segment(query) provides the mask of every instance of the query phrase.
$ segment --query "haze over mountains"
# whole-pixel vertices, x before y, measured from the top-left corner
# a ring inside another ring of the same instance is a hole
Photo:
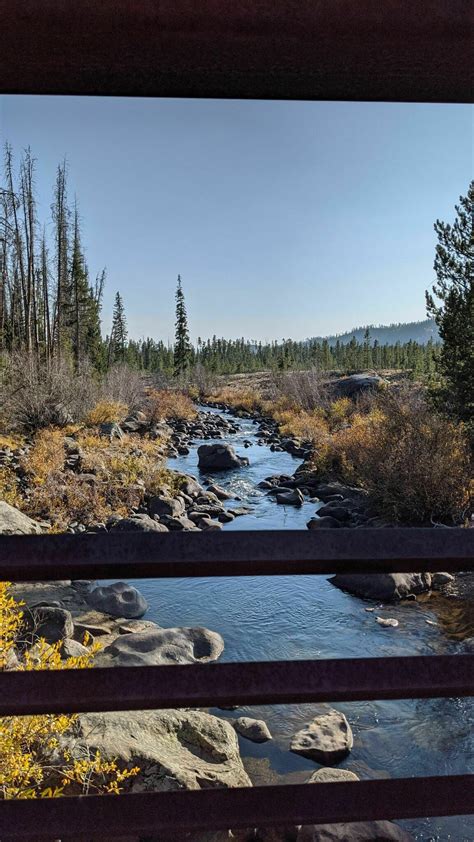
[[[430,339],[434,342],[440,341],[436,325],[433,319],[426,319],[421,321],[377,326],[371,325],[358,327],[342,334],[323,337],[313,337],[312,341],[321,341],[327,339],[330,345],[335,345],[338,339],[341,344],[349,343],[354,336],[357,342],[363,342],[365,333],[369,327],[371,344],[376,340],[380,345],[387,344],[404,343],[411,340],[421,344],[426,344]]]

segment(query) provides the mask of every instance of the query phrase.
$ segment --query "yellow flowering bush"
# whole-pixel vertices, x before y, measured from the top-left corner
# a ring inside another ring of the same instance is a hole
[[[138,768],[120,769],[115,760],[105,760],[100,754],[84,751],[84,757],[74,757],[61,741],[62,736],[73,733],[77,718],[76,714],[42,714],[31,716],[9,716],[0,718],[0,798],[6,799],[48,797],[57,797],[64,794],[89,793],[119,793],[124,782],[138,773]],[[15,663],[14,656],[15,644],[20,633],[23,616],[22,605],[12,597],[10,583],[0,583],[0,671],[11,668],[25,671],[40,670],[57,670],[90,667],[99,646],[85,637],[84,642],[88,652],[75,657],[61,658],[61,642],[50,644],[40,638],[31,649],[27,649]]]

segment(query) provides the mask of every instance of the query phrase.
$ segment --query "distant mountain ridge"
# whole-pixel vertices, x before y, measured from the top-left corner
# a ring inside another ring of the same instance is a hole
[[[372,325],[357,327],[350,331],[337,335],[322,337],[313,337],[312,341],[321,341],[326,338],[330,345],[335,345],[338,340],[342,344],[348,344],[354,336],[359,343],[364,340],[365,331],[369,328],[371,344],[376,340],[382,345],[387,344],[404,343],[411,340],[424,345],[431,339],[435,342],[440,341],[438,331],[434,319],[426,319],[421,321],[376,326]]]

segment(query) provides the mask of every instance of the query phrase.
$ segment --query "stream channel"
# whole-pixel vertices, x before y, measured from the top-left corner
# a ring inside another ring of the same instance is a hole
[[[146,617],[163,626],[203,626],[219,632],[226,641],[222,661],[234,661],[451,654],[473,651],[474,619],[474,581],[461,574],[450,594],[434,594],[367,612],[370,603],[340,591],[329,583],[327,576],[289,576],[192,579],[136,580],[132,582],[145,595],[150,607]],[[339,703],[333,705],[347,716],[354,734],[354,749],[340,765],[357,773],[361,779],[470,773],[474,771],[474,700],[467,698]],[[256,485],[270,474],[293,474],[301,461],[285,452],[272,452],[267,445],[257,445],[257,427],[251,419],[238,419],[240,430],[224,439],[241,455],[248,457],[251,465],[236,471],[222,472],[209,477],[242,499],[239,503],[229,499],[228,507],[247,506],[253,511],[223,526],[224,530],[283,529],[304,529],[319,505],[306,501],[300,508],[279,505]],[[240,708],[235,711],[210,711],[224,717],[250,716],[266,720],[274,740],[258,745],[239,737],[241,754],[254,783],[302,782],[320,766],[314,762],[289,752],[290,737],[329,705],[307,704]],[[474,817],[455,817],[400,822],[419,842],[474,842]],[[169,460],[170,468],[204,479],[198,470],[197,441],[188,454]],[[374,620],[377,614],[398,619],[398,628],[383,628]],[[253,443],[244,449],[244,439]],[[220,411],[234,422],[236,418]]]

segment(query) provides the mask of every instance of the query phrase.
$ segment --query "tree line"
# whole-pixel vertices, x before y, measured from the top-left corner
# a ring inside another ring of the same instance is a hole
[[[434,228],[438,238],[434,267],[437,279],[431,293],[427,293],[427,313],[435,321],[442,341],[381,343],[366,330],[362,340],[353,336],[349,342],[315,339],[297,342],[290,339],[268,343],[214,337],[190,342],[184,293],[180,275],[177,280],[175,339],[173,346],[151,338],[139,340],[129,339],[124,304],[120,291],[116,293],[110,334],[103,338],[101,330],[101,310],[106,274],[104,269],[91,281],[81,237],[80,216],[77,201],[70,205],[67,188],[67,163],[58,164],[52,195],[50,226],[39,222],[35,192],[36,162],[29,148],[23,153],[16,173],[11,148],[7,143],[4,154],[4,182],[0,189],[0,353],[23,352],[48,367],[56,360],[69,362],[72,370],[78,371],[85,362],[100,373],[120,362],[147,372],[160,372],[184,381],[197,366],[216,374],[228,374],[266,369],[285,370],[316,367],[321,370],[353,371],[363,369],[408,369],[416,376],[431,377],[436,372],[442,376],[443,388],[438,391],[439,402],[446,405],[454,416],[471,424],[474,410],[474,181],[457,207],[453,225],[437,221]]]

